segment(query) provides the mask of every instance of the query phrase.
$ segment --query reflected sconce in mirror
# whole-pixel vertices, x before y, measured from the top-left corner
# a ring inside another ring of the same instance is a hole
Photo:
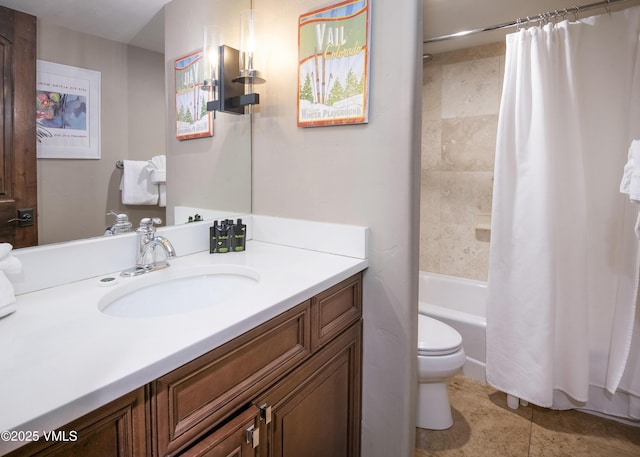
[[[205,67],[208,72],[205,76],[205,80],[202,88],[212,92],[212,101],[207,102],[207,110],[238,114],[244,114],[246,106],[259,104],[259,94],[252,92],[253,85],[266,82],[254,67],[256,54],[255,23],[255,10],[249,10],[242,13],[241,18],[241,45],[239,50],[223,44],[216,27],[205,27],[205,34],[203,53],[205,57]]]
[[[204,39],[203,46],[204,76],[204,81],[200,89],[210,91],[212,95],[210,99],[218,100],[218,93],[219,55],[219,48],[222,42],[222,36],[220,30],[217,26],[209,25],[211,26],[205,26],[203,35]]]

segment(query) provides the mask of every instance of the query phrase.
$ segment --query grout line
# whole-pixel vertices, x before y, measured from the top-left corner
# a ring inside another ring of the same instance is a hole
[[[533,423],[533,416],[534,410],[533,412],[533,407],[531,407],[531,414],[529,419],[530,423],[529,440],[528,444],[528,448],[527,457],[531,457],[531,443],[532,439]]]

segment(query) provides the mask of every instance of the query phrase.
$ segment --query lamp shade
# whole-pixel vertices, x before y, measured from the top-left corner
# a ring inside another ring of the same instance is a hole
[[[204,75],[205,80],[204,83],[205,86],[215,86],[218,78],[219,56],[219,47],[222,43],[222,35],[219,26],[209,25],[204,27],[203,40],[203,53]]]
[[[259,27],[259,17],[254,9],[242,11],[240,19],[240,61],[239,76],[236,81],[252,84],[256,84],[266,82],[261,78],[258,70],[259,66],[259,54],[257,36],[256,32]]]

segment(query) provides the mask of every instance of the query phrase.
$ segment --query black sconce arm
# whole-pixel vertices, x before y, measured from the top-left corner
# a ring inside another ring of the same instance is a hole
[[[207,111],[214,111],[225,112],[235,114],[244,114],[244,110],[245,106],[259,104],[259,94],[255,93],[245,94],[245,84],[233,81],[237,76],[239,68],[239,51],[229,46],[221,45],[219,49],[219,60],[217,80],[218,88],[218,99],[207,102]]]

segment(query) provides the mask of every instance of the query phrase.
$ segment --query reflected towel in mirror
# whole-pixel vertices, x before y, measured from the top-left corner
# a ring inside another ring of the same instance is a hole
[[[149,165],[149,161],[141,161],[123,160],[123,174],[120,186],[122,194],[122,203],[126,205],[157,205],[159,197],[158,187],[151,179],[151,171]]]
[[[152,182],[158,186],[159,199],[158,204],[161,208],[166,206],[166,155],[159,155],[153,157],[149,162],[151,177]]]

